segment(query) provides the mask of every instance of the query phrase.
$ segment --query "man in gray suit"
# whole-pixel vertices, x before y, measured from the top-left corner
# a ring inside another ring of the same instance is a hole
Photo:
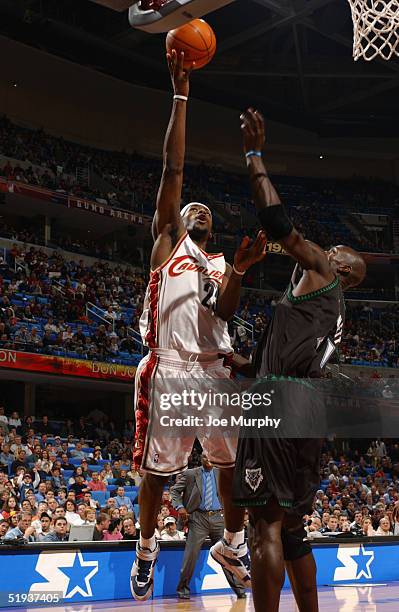
[[[178,510],[180,523],[184,525],[187,521],[189,529],[177,592],[179,599],[189,599],[190,595],[189,586],[202,545],[206,538],[210,537],[212,544],[223,538],[224,526],[223,513],[218,493],[217,482],[218,470],[214,468],[203,453],[201,467],[189,469],[178,475],[176,482],[170,489],[173,506]],[[240,599],[246,597],[245,590],[230,572],[223,568],[227,579],[232,589]]]

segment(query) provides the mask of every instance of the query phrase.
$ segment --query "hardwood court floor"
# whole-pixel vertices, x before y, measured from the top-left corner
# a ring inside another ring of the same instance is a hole
[[[86,602],[75,603],[71,602],[68,606],[19,608],[8,608],[7,611],[34,612],[98,612],[103,611],[128,612],[135,608],[139,612],[196,612],[200,611],[211,612],[253,612],[254,608],[250,596],[245,600],[238,600],[234,597],[229,595],[209,595],[205,596],[194,596],[188,601],[180,601],[174,598],[162,599],[156,599],[149,602],[138,603],[129,600],[92,603]],[[319,602],[320,612],[397,612],[399,608],[399,582],[386,585],[370,586],[322,587],[319,591]],[[292,594],[289,590],[284,590],[281,598],[280,612],[297,612]],[[267,603],[266,605],[263,612],[267,612]]]

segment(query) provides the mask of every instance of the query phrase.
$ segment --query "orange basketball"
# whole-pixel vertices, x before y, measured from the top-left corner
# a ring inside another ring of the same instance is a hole
[[[185,55],[184,67],[187,68],[191,66],[192,62],[195,62],[195,69],[198,69],[208,64],[214,56],[216,49],[216,37],[211,27],[203,19],[196,19],[184,25],[168,32],[166,39],[166,48],[169,53],[174,49],[179,53],[184,51]]]

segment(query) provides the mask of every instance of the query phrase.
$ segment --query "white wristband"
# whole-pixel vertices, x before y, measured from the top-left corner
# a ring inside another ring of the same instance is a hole
[[[233,264],[232,268],[235,273],[240,276],[241,276],[245,275],[246,271],[241,272],[237,270],[234,264]]]
[[[175,94],[173,97],[174,100],[179,100],[187,102],[188,101],[188,97],[187,96]]]

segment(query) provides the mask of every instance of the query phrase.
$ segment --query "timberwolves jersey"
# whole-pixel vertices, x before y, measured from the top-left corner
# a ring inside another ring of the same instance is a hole
[[[171,349],[193,353],[230,354],[232,349],[227,323],[214,314],[218,293],[224,277],[226,266],[223,254],[208,254],[197,246],[186,232],[181,238],[170,256],[163,264],[151,273],[140,324],[140,330],[144,343],[150,348]]]
[[[298,377],[320,377],[328,361],[332,358],[341,339],[344,323],[345,309],[342,289],[338,277],[333,280],[330,284],[314,292],[297,297],[293,296],[293,291],[302,275],[298,263],[294,270],[289,287],[276,307],[272,318],[257,347],[255,358],[256,377],[262,377],[269,374]]]

